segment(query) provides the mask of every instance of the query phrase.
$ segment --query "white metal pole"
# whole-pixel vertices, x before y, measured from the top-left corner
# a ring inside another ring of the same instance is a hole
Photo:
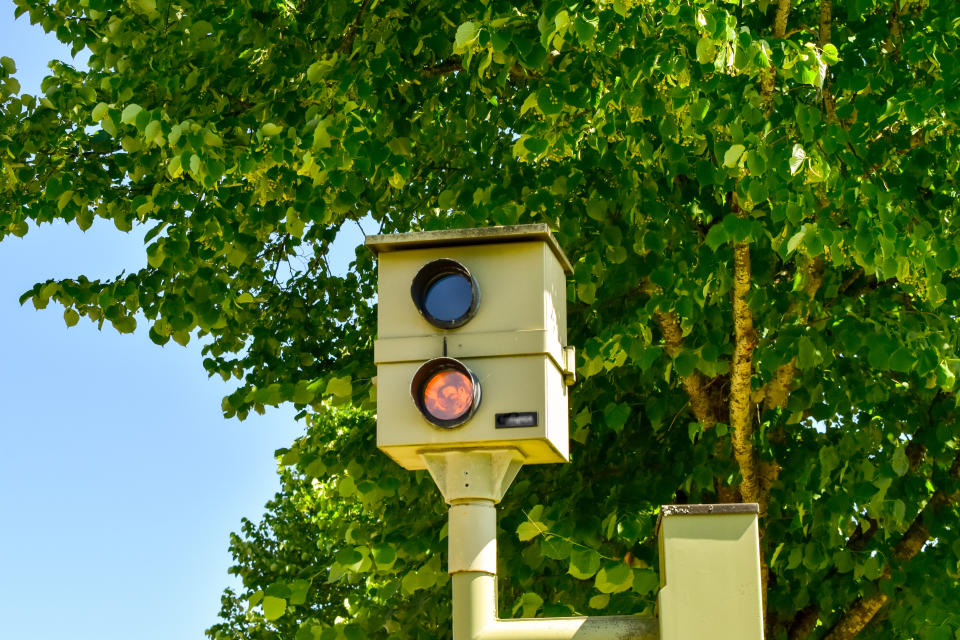
[[[516,619],[501,620],[497,616],[496,565],[496,505],[519,468],[515,452],[508,450],[465,451],[432,453],[424,456],[428,467],[450,507],[448,535],[449,553],[449,571],[452,577],[453,601],[453,640],[656,640],[659,636],[658,624],[654,618],[635,616],[616,616]]]

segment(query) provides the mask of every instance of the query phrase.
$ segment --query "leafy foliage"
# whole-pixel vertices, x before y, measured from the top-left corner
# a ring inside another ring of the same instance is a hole
[[[227,595],[221,637],[284,637],[348,621],[322,637],[440,637],[449,629],[439,556],[443,513],[429,483],[371,454],[370,425],[357,414],[329,423],[330,404],[372,405],[375,266],[363,249],[345,278],[330,274],[324,259],[340,227],[371,219],[381,232],[547,221],[575,263],[570,288],[570,343],[578,346],[578,381],[572,410],[573,464],[524,470],[502,510],[503,614],[648,611],[656,586],[653,531],[656,506],[667,502],[749,500],[761,503],[768,637],[951,637],[960,627],[958,520],[958,225],[960,10],[954,3],[922,0],[675,0],[418,2],[337,0],[292,2],[17,2],[18,10],[91,56],[87,72],[56,61],[40,96],[20,95],[13,60],[0,59],[0,234],[23,235],[34,225],[59,219],[88,229],[97,219],[148,229],[144,269],[106,281],[75,279],[40,283],[23,297],[42,309],[51,299],[64,306],[67,325],[84,318],[128,332],[145,319],[156,343],[204,338],[207,371],[240,382],[223,406],[228,417],[290,401],[303,410],[313,432],[292,450],[322,457],[324,472],[296,464],[263,526],[246,525],[233,546],[249,593]],[[363,498],[389,477],[399,483],[385,502]]]
[[[213,638],[367,638],[384,629],[411,629],[410,638],[441,637],[451,621],[445,589],[449,579],[441,562],[441,549],[445,550],[445,507],[427,473],[409,474],[384,457],[368,455],[375,445],[373,416],[354,409],[343,409],[310,418],[310,433],[281,454],[282,493],[268,507],[268,514],[259,526],[245,520],[241,534],[232,536],[231,549],[238,564],[231,570],[242,578],[245,591],[241,596],[229,591],[224,595],[223,621],[207,632]],[[344,467],[343,460],[354,460]]]

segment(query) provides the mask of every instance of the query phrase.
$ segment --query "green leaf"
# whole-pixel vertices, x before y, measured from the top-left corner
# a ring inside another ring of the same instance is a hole
[[[58,209],[62,211],[71,202],[74,195],[74,190],[67,190],[62,193],[59,197],[57,203]]]
[[[938,367],[936,373],[936,383],[946,391],[951,391],[955,385],[956,381],[956,375],[946,363],[941,363]]]
[[[604,420],[607,427],[613,431],[618,433],[622,430],[630,416],[631,411],[629,406],[625,404],[610,403],[604,409]]]
[[[547,141],[541,138],[523,137],[522,139],[524,148],[530,152],[537,155],[541,154],[546,150],[548,145]]]
[[[835,552],[833,563],[839,573],[847,573],[853,570],[854,566],[854,560],[853,553],[847,549],[843,549]]]
[[[909,469],[909,461],[906,455],[905,447],[899,445],[894,452],[891,458],[891,464],[894,471],[898,476],[902,476],[906,474]]]
[[[520,114],[523,115],[532,108],[537,107],[538,98],[538,94],[535,92],[531,92],[524,101],[522,105],[520,110]]]
[[[313,62],[307,69],[307,77],[308,81],[315,84],[321,82],[327,75],[330,70],[334,68],[338,54],[334,54],[333,56]]]
[[[823,61],[830,65],[836,64],[839,60],[839,54],[836,46],[830,43],[828,43],[823,46],[822,57]]]
[[[816,366],[821,360],[813,342],[806,336],[802,336],[798,342],[797,365],[801,370],[809,370]]]
[[[335,556],[337,562],[345,566],[353,565],[359,563],[363,557],[361,553],[354,548],[345,548],[338,551]]]
[[[349,476],[345,476],[340,479],[337,485],[337,492],[342,497],[347,497],[355,495],[357,491],[355,482],[353,478]],[[353,564],[353,562],[349,562],[348,564]]]
[[[283,131],[283,127],[271,122],[267,122],[261,126],[260,130],[264,136],[268,137],[272,137],[278,135]]]
[[[543,523],[530,521],[523,521],[518,527],[516,532],[520,541],[526,542],[533,539],[545,531],[546,531],[546,527]]]
[[[392,545],[384,543],[374,546],[371,550],[372,555],[378,569],[383,570],[389,570],[394,564],[397,558],[396,550]]]
[[[737,167],[739,159],[743,154],[745,150],[745,146],[741,144],[733,144],[724,154],[723,165],[729,168],[733,168]]]
[[[659,588],[660,584],[659,577],[656,572],[650,569],[643,568],[634,570],[633,590],[639,594],[644,595],[652,593]]]
[[[710,227],[705,239],[705,243],[711,250],[716,251],[718,247],[727,243],[730,239],[729,234],[726,228],[723,224],[715,224]]]
[[[74,326],[78,323],[80,315],[74,310],[69,308],[64,310],[64,318],[66,326],[70,327]]]
[[[548,558],[556,560],[562,560],[566,559],[570,556],[573,546],[569,540],[558,538],[554,536],[540,538],[540,547],[542,554]]]
[[[519,600],[517,608],[521,610],[522,617],[527,618],[531,618],[535,616],[537,612],[542,606],[544,601],[540,596],[532,592],[525,592]]]
[[[248,254],[244,248],[238,246],[232,248],[227,254],[227,262],[234,267],[238,267],[246,261]]]
[[[716,45],[712,39],[708,37],[701,37],[697,43],[696,48],[696,56],[699,63],[704,64],[712,64],[716,58],[717,53],[717,49]]]
[[[894,343],[890,340],[889,336],[883,335],[872,335],[869,341],[868,361],[871,366],[876,369],[888,369],[890,358],[895,349]]]
[[[840,463],[840,458],[835,447],[831,446],[827,446],[820,449],[818,456],[820,461],[822,474],[828,474],[838,467]]]
[[[806,153],[801,145],[795,144],[792,149],[791,156],[789,163],[791,175],[796,174],[801,168],[806,157]]]
[[[803,559],[803,552],[804,550],[802,545],[797,545],[792,548],[789,554],[787,564],[787,569],[793,570],[800,566]]]
[[[906,507],[905,503],[901,500],[898,499],[893,501],[893,516],[895,521],[899,522],[903,522],[905,518],[906,512]]]
[[[328,382],[325,389],[324,394],[329,396],[333,396],[343,398],[348,398],[352,396],[353,391],[352,389],[351,376],[345,376],[341,377],[331,377]]]
[[[596,299],[596,285],[592,282],[590,283],[578,284],[575,289],[578,299],[587,304],[593,304]]]
[[[605,220],[609,207],[609,202],[602,198],[591,197],[586,203],[585,207],[586,207],[587,214],[590,218],[598,221]]]
[[[602,568],[596,575],[595,585],[598,590],[603,593],[618,593],[631,589],[633,582],[633,571],[629,566],[623,563],[616,563]]]
[[[93,109],[91,112],[91,116],[92,120],[96,122],[100,122],[109,111],[109,105],[104,102],[99,102]]]
[[[577,34],[578,39],[585,44],[591,44],[596,37],[598,22],[585,19],[585,18],[578,14],[574,22],[574,28]]]
[[[298,606],[305,603],[311,583],[309,580],[302,579],[298,579],[289,583],[289,588],[290,594],[288,598],[288,604]]]
[[[421,588],[418,574],[414,571],[410,571],[404,575],[401,581],[401,588],[404,593],[411,594]]]
[[[132,333],[136,330],[137,322],[134,316],[129,315],[125,315],[111,320],[111,323],[116,330],[121,333]]]
[[[461,24],[456,31],[454,43],[454,53],[463,53],[476,39],[478,35],[478,28],[476,24],[470,20]]]
[[[592,609],[600,610],[606,608],[609,603],[610,598],[610,594],[598,594],[591,597],[587,605]]]
[[[656,346],[651,346],[647,347],[644,347],[636,360],[636,364],[640,367],[641,371],[645,372],[650,369],[653,365],[663,354],[663,348]]]
[[[585,580],[591,577],[600,569],[601,559],[599,554],[596,550],[589,548],[574,548],[571,552],[568,573],[574,577],[581,580]]]
[[[275,620],[281,617],[285,611],[287,603],[285,599],[272,596],[265,596],[262,602],[262,606],[265,618],[268,620]]]
[[[545,115],[550,116],[556,115],[562,112],[562,105],[549,89],[544,88],[537,91],[536,93],[538,109]]]
[[[905,347],[899,347],[890,357],[889,366],[892,370],[900,372],[908,372],[916,365],[916,355]]]
[[[156,120],[151,120],[146,126],[144,130],[144,138],[149,142],[154,142],[158,144],[162,143],[162,138],[161,123]]]
[[[747,153],[747,166],[751,175],[755,177],[760,177],[765,173],[766,167],[766,159],[763,154],[755,150],[752,150]]]
[[[806,235],[809,228],[809,225],[803,225],[800,230],[790,237],[787,243],[787,255],[793,253],[802,242]]]
[[[126,136],[121,139],[121,147],[128,153],[135,153],[143,148],[142,143],[132,136]]]
[[[0,64],[8,75],[12,75],[16,73],[16,66],[14,60],[6,56],[0,56]]]
[[[883,564],[881,561],[881,557],[877,555],[873,555],[867,559],[863,566],[863,573],[866,578],[870,580],[877,580],[883,573]]]
[[[674,364],[677,374],[682,378],[686,378],[692,375],[700,359],[696,353],[686,349],[679,352],[674,359]]]
[[[122,110],[121,117],[121,122],[125,124],[134,124],[138,115],[144,110],[139,104],[131,103]]]

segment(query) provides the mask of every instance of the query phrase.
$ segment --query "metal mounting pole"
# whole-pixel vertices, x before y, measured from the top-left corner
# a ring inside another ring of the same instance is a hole
[[[520,452],[513,449],[487,449],[478,450],[436,451],[422,454],[425,463],[450,507],[448,540],[449,548],[449,572],[452,576],[453,598],[453,640],[656,640],[659,636],[658,624],[655,618],[635,616],[608,616],[524,619],[501,619],[497,618],[496,563],[496,506],[523,464]]]

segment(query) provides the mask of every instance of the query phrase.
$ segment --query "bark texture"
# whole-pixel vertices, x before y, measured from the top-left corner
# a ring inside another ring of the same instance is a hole
[[[740,490],[743,501],[760,503],[761,516],[766,512],[766,497],[761,495],[758,465],[753,439],[755,427],[752,394],[753,353],[757,343],[757,336],[753,322],[753,316],[746,299],[751,283],[750,249],[747,243],[737,243],[734,247],[733,313],[735,336],[735,343],[731,373],[729,406],[733,441],[733,452],[742,477]]]
[[[694,370],[692,374],[681,379],[683,387],[690,399],[690,405],[696,419],[703,424],[705,429],[713,427],[717,423],[716,413],[712,405],[710,396],[707,392],[707,381],[699,371]],[[656,312],[656,320],[664,337],[666,353],[674,358],[682,348],[682,333],[678,319],[674,313]]]
[[[791,6],[791,0],[778,0],[774,21],[773,38],[782,39],[786,36],[786,28]],[[768,110],[773,107],[769,102],[776,84],[776,71],[772,62],[767,72],[761,79],[761,91],[764,98],[768,105]]]

